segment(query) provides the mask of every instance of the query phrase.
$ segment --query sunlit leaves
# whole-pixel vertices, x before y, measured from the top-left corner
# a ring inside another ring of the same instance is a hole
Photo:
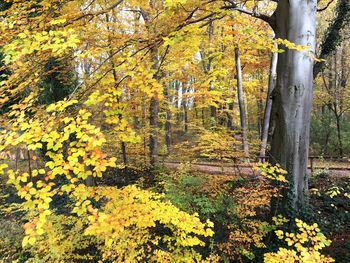
[[[34,169],[29,173],[16,171],[9,169],[7,173],[9,177],[8,183],[14,185],[18,191],[18,195],[25,200],[24,207],[30,210],[37,210],[39,213],[38,222],[44,224],[47,216],[51,213],[50,209],[50,205],[54,196],[63,192],[70,194],[75,190],[79,192],[78,197],[82,198],[87,195],[80,191],[81,187],[74,187],[79,181],[84,180],[89,176],[101,177],[106,168],[111,166],[115,167],[116,158],[112,158],[108,159],[106,154],[100,149],[106,141],[103,135],[99,129],[89,123],[91,113],[83,109],[79,110],[75,118],[57,116],[70,106],[74,105],[77,101],[62,101],[49,106],[47,110],[47,123],[43,123],[35,119],[22,120],[18,125],[22,131],[20,136],[16,131],[9,131],[3,135],[4,147],[10,147],[13,145],[27,145],[28,150],[33,150],[40,149],[45,145],[46,156],[50,159],[43,165],[49,169],[46,172],[44,168]],[[58,178],[65,178],[70,183],[61,185],[61,189],[54,187]],[[29,237],[23,241],[25,245],[34,243],[33,238]],[[43,230],[39,228],[37,235],[43,234]],[[39,178],[33,182],[32,178]],[[4,164],[2,167],[7,168]]]
[[[319,228],[317,224],[309,225],[299,219],[296,219],[295,222],[298,229],[298,233],[292,233],[284,232],[281,230],[276,230],[275,232],[278,238],[285,240],[289,248],[281,248],[275,253],[266,253],[264,256],[264,262],[268,263],[287,262],[308,262],[313,263],[320,262],[324,263],[329,262],[334,262],[334,260],[330,257],[325,256],[321,254],[320,250],[325,247],[330,245],[331,242],[321,233]]]
[[[213,225],[209,221],[205,224],[201,223],[195,215],[190,215],[181,211],[170,203],[161,200],[162,196],[148,191],[141,190],[132,185],[123,189],[107,188],[100,188],[94,193],[100,198],[108,197],[108,201],[104,206],[103,212],[99,212],[91,209],[92,215],[89,216],[90,224],[86,231],[86,234],[95,235],[104,240],[105,240],[104,257],[118,261],[123,259],[131,261],[144,259],[155,260],[160,263],[164,258],[157,258],[159,246],[163,246],[175,258],[179,257],[192,258],[201,258],[196,252],[191,250],[191,247],[204,244],[199,238],[199,236],[209,236],[213,235],[211,228]],[[166,235],[159,235],[151,230],[157,226],[162,226],[168,228],[171,232]],[[84,202],[82,207],[89,205],[89,202]],[[151,249],[152,245],[156,245],[155,250]],[[129,240],[123,243],[122,240]]]
[[[11,42],[3,47],[3,52],[5,53],[5,57],[4,61],[6,65],[20,60],[24,58],[24,56],[33,54],[35,52],[43,52],[49,50],[55,55],[59,55],[71,48],[76,48],[79,41],[78,37],[71,28],[70,30],[66,31],[54,31],[52,30],[48,32],[45,31],[32,34],[28,31],[19,33],[16,39]]]
[[[50,23],[51,25],[55,25],[65,23],[66,21],[66,19],[65,18],[61,18],[59,19],[51,20]]]
[[[165,0],[165,4],[170,7],[174,7],[173,6],[185,4],[188,0],[174,0],[176,1],[172,0]]]
[[[277,164],[274,166],[269,163],[261,163],[257,165],[254,169],[260,171],[262,176],[268,179],[284,183],[288,182],[285,177],[285,175],[288,173],[284,169],[283,170],[279,164]]]

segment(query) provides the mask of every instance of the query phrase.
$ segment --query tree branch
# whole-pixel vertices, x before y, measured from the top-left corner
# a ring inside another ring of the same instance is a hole
[[[321,12],[326,10],[334,0],[330,0],[325,7],[318,9],[317,8],[317,12]]]
[[[153,75],[157,76],[158,76],[158,75],[165,60],[167,54],[168,54],[170,46],[168,44],[166,47],[166,50],[165,50],[160,62],[156,73]]]
[[[105,9],[98,11],[86,13],[80,12],[83,13],[73,19],[64,24],[66,26],[85,17],[91,17],[99,15],[104,14],[114,9],[120,5],[124,0],[118,0],[118,1],[109,7]]]
[[[221,9],[226,10],[231,10],[240,12],[262,20],[266,22],[270,25],[272,26],[272,20],[270,16],[258,13],[258,12],[251,11],[238,6],[239,5],[234,4],[233,5],[225,6],[221,7]]]
[[[200,22],[212,17],[217,14],[217,12],[213,12],[203,17],[193,20],[187,20],[187,19],[181,24],[176,27],[175,31],[179,31],[180,30],[184,27],[188,25]],[[193,16],[192,14],[191,18]]]

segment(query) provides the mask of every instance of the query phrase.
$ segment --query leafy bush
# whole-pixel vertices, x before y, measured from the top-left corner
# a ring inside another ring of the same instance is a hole
[[[299,262],[302,263],[306,262],[315,263],[321,263],[334,262],[334,260],[330,257],[325,256],[321,254],[320,250],[325,247],[330,245],[331,242],[321,233],[319,228],[317,224],[309,225],[303,222],[302,220],[296,219],[295,222],[298,229],[298,233],[294,233],[284,232],[281,230],[276,230],[275,232],[278,238],[282,240],[283,239],[287,242],[288,248],[279,248],[278,252],[272,253],[266,253],[264,256],[264,263],[273,263],[286,262],[295,263]]]
[[[281,167],[267,164],[263,164],[257,169],[262,171],[262,177],[252,178],[249,179],[235,176],[221,176],[217,175],[213,176],[191,173],[186,166],[181,167],[178,171],[165,173],[160,179],[160,185],[165,193],[167,198],[174,204],[182,209],[191,213],[198,213],[201,218],[208,218],[215,223],[215,234],[213,238],[210,242],[216,244],[207,249],[211,252],[217,252],[223,259],[232,260],[253,260],[258,252],[257,249],[265,248],[264,238],[272,228],[267,221],[269,213],[269,205],[272,196],[278,195],[279,189],[274,185],[276,181],[283,184],[287,181],[284,176],[285,172]]]

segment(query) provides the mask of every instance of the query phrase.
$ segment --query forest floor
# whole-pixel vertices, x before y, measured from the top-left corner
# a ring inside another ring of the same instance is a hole
[[[311,213],[307,215],[311,221],[316,222],[320,225],[324,234],[332,240],[331,246],[324,250],[326,254],[332,256],[336,262],[345,263],[349,262],[350,254],[350,233],[349,224],[350,206],[348,194],[350,189],[350,165],[343,162],[314,162],[313,172],[309,169],[310,176],[309,181]],[[196,175],[200,174],[208,180],[208,186],[200,186],[204,188],[216,187],[215,181],[221,181],[220,187],[226,183],[229,184],[240,178],[248,181],[255,178],[259,179],[259,172],[252,168],[258,163],[237,164],[229,163],[194,162],[192,163],[182,163],[175,161],[165,161],[163,165],[171,171],[176,169],[181,173]],[[184,192],[189,191],[185,188]]]

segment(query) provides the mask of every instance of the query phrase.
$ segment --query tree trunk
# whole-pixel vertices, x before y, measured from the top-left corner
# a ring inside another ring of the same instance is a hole
[[[148,155],[147,157],[147,126],[146,128],[147,112],[146,101],[145,97],[142,98],[141,107],[142,114],[141,123],[141,131],[143,142],[143,162],[145,166],[146,164]]]
[[[242,74],[240,58],[240,51],[238,47],[236,47],[235,50],[235,60],[237,79],[237,87],[238,101],[240,113],[240,121],[242,132],[243,149],[244,151],[245,157],[249,157],[249,149],[247,132],[248,132],[246,121],[246,115],[245,108],[244,95],[242,83]]]
[[[227,120],[227,127],[229,130],[233,130],[233,119],[232,117],[233,105],[234,107],[233,103],[232,101],[232,103],[228,103],[228,107]]]
[[[109,52],[111,65],[113,77],[115,91],[116,90],[119,88],[118,85],[118,80],[117,73],[115,68],[115,64],[113,60],[113,56],[112,41],[111,37],[109,35],[108,40]],[[127,161],[126,144],[122,140],[121,145],[122,157],[124,165],[127,165]],[[120,106],[120,98],[118,94],[116,97],[116,101],[119,108]],[[118,114],[118,119],[121,121],[123,118],[122,112]],[[106,21],[107,23],[111,21],[110,20],[108,14],[106,16]],[[107,26],[108,30],[110,30],[109,26],[108,28]]]
[[[150,141],[149,145],[150,155],[150,164],[153,166],[157,164],[158,160],[158,122],[159,102],[158,98],[156,95],[151,98],[150,103]]]
[[[338,63],[337,56],[338,54],[337,49],[334,55],[334,76],[333,80],[334,92],[335,97],[334,100],[334,111],[336,122],[337,129],[338,147],[339,153],[339,157],[343,156],[342,142],[341,135],[341,127],[340,123],[341,119],[342,112],[341,114],[342,109],[341,96],[341,89],[338,77]]]
[[[181,102],[183,110],[183,116],[184,132],[187,133],[188,131],[188,117],[187,102],[187,98],[185,98],[184,94],[187,93],[187,90],[183,83],[182,88],[182,98]]]
[[[275,86],[276,71],[277,65],[278,53],[272,53],[271,57],[270,68],[269,76],[268,87],[266,102],[263,120],[261,143],[260,156],[262,157],[266,155],[266,151],[268,136],[270,120],[272,105],[272,100],[271,96]]]
[[[258,97],[260,98],[257,98],[257,110],[258,120],[257,125],[258,135],[261,139],[262,137],[263,125],[264,119],[262,118],[264,118],[263,114],[264,110],[263,101],[262,97]],[[260,88],[260,93],[263,94],[264,92],[263,87]]]
[[[164,96],[166,100],[166,113],[165,132],[165,140],[167,149],[167,153],[170,154],[171,152],[171,143],[172,145],[171,136],[171,121],[172,115],[170,107],[171,105],[170,97],[169,92],[169,86],[166,86],[164,90]]]
[[[209,73],[210,74],[213,69],[213,46],[214,28],[214,24],[213,20],[211,20],[208,26],[209,47],[208,58],[207,73]],[[212,126],[216,126],[217,124],[217,109],[216,107],[211,105],[209,108],[210,109],[211,123]],[[215,89],[213,83],[210,83],[210,85],[209,90],[211,91]]]
[[[338,143],[339,157],[343,157],[343,148],[341,132],[341,126],[340,121],[341,123],[341,117],[338,115],[336,115],[336,119],[337,133]]]
[[[149,120],[150,127],[149,146],[150,162],[151,166],[155,166],[158,162],[158,123],[159,101],[158,94],[156,91],[152,96],[150,100],[149,111],[150,113]],[[157,46],[155,46],[150,49],[150,54],[152,66],[151,68],[156,72],[153,77],[155,79],[159,82],[160,78],[160,71],[159,73],[160,68],[158,54],[159,50]],[[151,24],[151,19],[148,13],[144,10],[140,8],[140,12],[145,22],[147,28],[149,32],[156,30]],[[153,3],[151,0],[150,5],[153,9]]]
[[[279,53],[277,67],[277,80],[275,89],[273,93],[273,111],[275,115],[275,120],[276,126],[273,134],[271,152],[273,162],[280,163],[283,168],[288,172],[287,178],[290,184],[290,188],[284,195],[284,199],[282,203],[278,208],[281,213],[288,213],[290,210],[299,211],[304,208],[307,203],[308,187],[307,170],[309,143],[309,138],[310,118],[312,105],[313,85],[313,68],[314,62],[311,56],[307,55],[307,51],[290,50],[281,44],[279,48],[284,49],[284,53]],[[315,52],[316,12],[317,0],[279,0],[277,8],[275,12],[275,30],[276,38],[285,39],[299,45],[306,45],[310,46],[310,52]]]

